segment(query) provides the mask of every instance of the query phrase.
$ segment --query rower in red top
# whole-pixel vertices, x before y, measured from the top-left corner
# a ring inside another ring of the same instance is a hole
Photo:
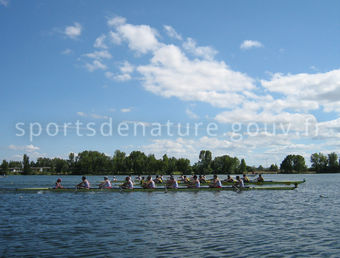
[[[54,187],[52,188],[56,189],[60,189],[64,187],[61,185],[61,183],[62,179],[60,178],[58,178],[56,182]]]
[[[210,185],[209,186],[209,187],[214,188],[221,188],[222,186],[221,180],[219,179],[217,175],[214,175],[213,179]]]
[[[82,182],[77,185],[77,188],[80,189],[90,189],[90,184],[88,180],[87,180],[85,176],[82,177]]]

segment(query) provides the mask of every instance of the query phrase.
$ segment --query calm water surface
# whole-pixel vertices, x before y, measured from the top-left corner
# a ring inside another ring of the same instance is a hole
[[[283,180],[301,180],[306,177],[307,182],[294,191],[252,191],[239,193],[226,191],[222,192],[164,192],[145,193],[141,192],[127,193],[90,192],[86,193],[58,193],[44,192],[32,193],[0,191],[0,257],[54,257],[58,256],[67,257],[73,256],[122,257],[260,257],[268,256],[275,257],[340,257],[340,175],[267,175],[264,179]],[[0,188],[41,187],[49,187],[56,181],[56,176],[12,176],[0,179]],[[62,177],[64,186],[73,186],[81,180],[79,176]],[[89,180],[93,185],[103,177],[89,176]]]

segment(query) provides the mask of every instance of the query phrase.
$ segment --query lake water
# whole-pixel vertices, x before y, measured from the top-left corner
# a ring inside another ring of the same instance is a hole
[[[151,193],[139,192],[128,193],[92,192],[65,193],[0,191],[0,257],[54,257],[58,256],[67,257],[75,256],[118,257],[260,257],[268,256],[283,257],[340,257],[340,175],[326,174],[324,175],[265,175],[266,180],[299,180],[306,179],[306,183],[300,185],[298,189],[291,191],[251,191],[238,193],[230,191],[216,192],[155,192]],[[0,188],[41,187],[51,187],[56,180],[57,176],[11,176],[0,179]],[[63,184],[70,187],[80,182],[81,176],[64,176]],[[101,181],[103,177],[88,176],[93,187],[96,181]]]

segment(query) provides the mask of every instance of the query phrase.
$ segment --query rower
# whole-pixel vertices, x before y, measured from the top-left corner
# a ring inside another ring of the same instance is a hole
[[[188,177],[184,175],[183,180],[183,182],[187,184],[187,183],[191,183],[189,178]],[[196,177],[197,179],[197,176]]]
[[[199,179],[200,183],[207,183],[205,177],[206,176],[199,175]]]
[[[90,189],[90,184],[88,180],[87,180],[85,176],[82,177],[82,182],[77,185],[77,188],[80,189],[85,189],[83,188],[87,189]]]
[[[243,178],[242,178],[244,183],[249,183],[250,181],[248,177],[247,178],[246,174],[243,174]]]
[[[144,185],[145,181],[145,177],[143,176],[140,181],[140,184],[143,185]]]
[[[226,182],[232,183],[236,181],[229,175],[228,174],[227,179],[223,180]]]
[[[112,188],[111,182],[110,182],[109,178],[105,176],[104,178],[104,182],[99,185],[99,188],[102,189],[108,189]]]
[[[197,175],[194,175],[193,177],[193,181],[188,184],[188,188],[200,188],[200,181],[198,179]]]
[[[141,180],[141,176],[139,174],[135,179],[136,181],[140,181]]]
[[[178,183],[173,176],[170,176],[170,178],[167,182],[167,186],[168,188],[177,189],[178,187]]]
[[[214,188],[221,188],[222,186],[221,180],[220,180],[216,174],[213,176],[213,179],[210,185],[209,186],[209,187]]]
[[[163,181],[161,178],[161,176],[160,178],[157,174],[156,177],[154,181],[156,184],[160,184],[164,182]]]
[[[264,177],[263,179],[262,174],[259,174],[258,178],[255,180],[258,182],[264,182]]]
[[[146,183],[144,183],[143,188],[146,188],[151,189],[156,188],[155,183],[150,175],[149,177],[148,175]]]
[[[236,176],[236,181],[234,185],[235,187],[240,188],[244,188],[245,187],[243,179],[240,178],[240,176]]]
[[[117,179],[114,175],[112,181],[115,182],[117,181]]]
[[[62,179],[60,178],[58,178],[56,182],[54,187],[52,188],[56,189],[60,189],[64,187],[61,185],[61,183]]]
[[[129,176],[125,178],[125,182],[120,186],[122,189],[133,189],[134,186],[132,181],[130,177]]]

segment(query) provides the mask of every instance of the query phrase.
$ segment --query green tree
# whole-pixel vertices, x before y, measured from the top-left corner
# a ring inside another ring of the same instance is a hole
[[[246,172],[247,171],[247,167],[246,163],[244,159],[241,159],[241,162],[239,168],[239,172],[242,173]]]
[[[315,153],[311,155],[311,167],[317,172],[325,172],[327,171],[327,167],[328,161],[327,156],[321,153]]]
[[[122,174],[128,172],[126,156],[125,152],[121,152],[120,150],[116,150],[114,153],[113,160],[112,158],[113,166],[113,172],[116,174]]]
[[[269,171],[275,172],[279,172],[277,171],[279,170],[277,165],[276,164],[272,164],[269,169]]]
[[[178,160],[177,158],[176,165],[177,171],[179,171],[184,174],[189,174],[191,172],[190,161],[190,160],[183,158],[179,158]]]
[[[3,174],[5,174],[9,172],[9,163],[5,160],[4,159],[1,165],[1,170]]]
[[[283,161],[280,166],[280,169],[285,173],[291,173],[295,171],[300,173],[307,170],[307,168],[305,164],[305,160],[303,156],[299,155],[288,155]]]
[[[336,172],[339,168],[338,156],[335,152],[331,152],[333,153],[328,154],[328,170],[331,172]]]
[[[210,174],[212,171],[211,165],[212,159],[212,155],[211,151],[207,150],[201,150],[199,156],[199,170],[200,174]]]
[[[29,158],[26,154],[24,154],[23,159],[23,174],[26,175],[30,174],[31,173],[31,169],[30,165]]]

